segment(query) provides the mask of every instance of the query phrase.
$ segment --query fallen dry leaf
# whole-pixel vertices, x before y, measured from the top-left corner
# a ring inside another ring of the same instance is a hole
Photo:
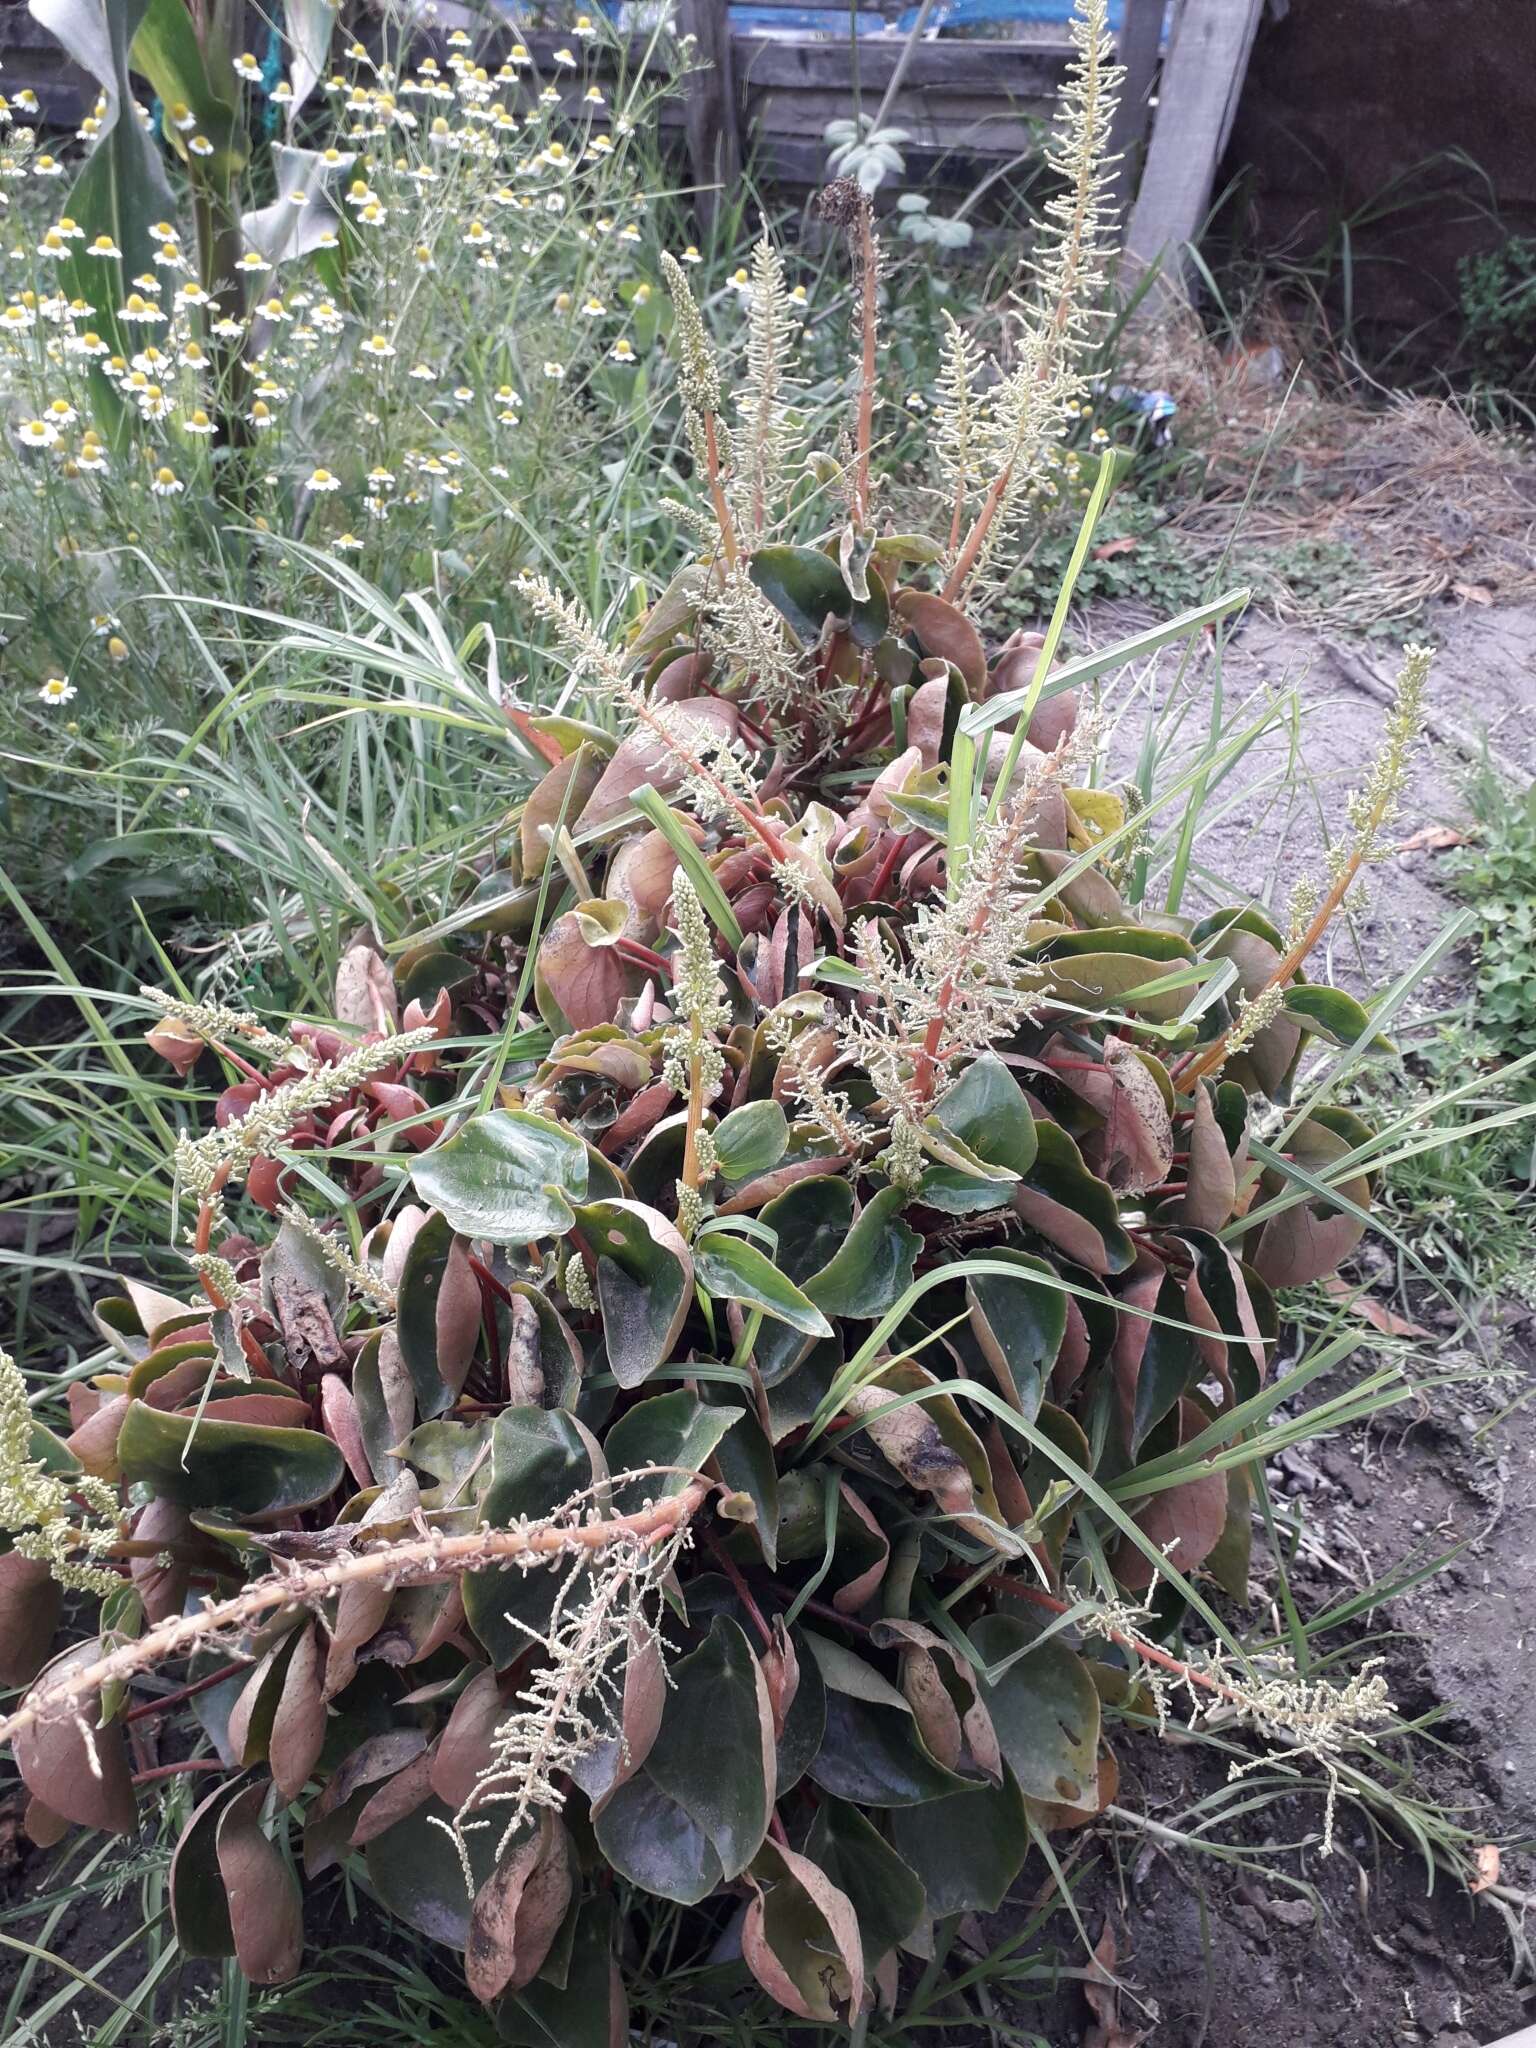
[[[1491,1887],[1499,1881],[1501,1868],[1500,1849],[1495,1845],[1490,1843],[1479,1846],[1475,1853],[1477,1876],[1468,1886],[1469,1892],[1475,1895]]]
[[[1491,605],[1494,601],[1494,593],[1487,585],[1462,581],[1457,581],[1452,584],[1452,593],[1463,601],[1484,606]]]
[[[1135,551],[1140,544],[1136,536],[1121,536],[1105,542],[1092,550],[1094,560],[1107,560]]]
[[[1376,1298],[1357,1291],[1351,1283],[1338,1274],[1332,1274],[1323,1281],[1324,1290],[1332,1297],[1345,1303],[1351,1310],[1384,1336],[1427,1338],[1431,1333],[1426,1329],[1397,1315]]]
[[[1083,2048],[1138,2048],[1146,2035],[1128,2030],[1119,2017],[1119,1984],[1113,1973],[1117,1959],[1117,1945],[1112,1925],[1106,1917],[1103,1931],[1091,1958],[1094,1974],[1084,1975],[1083,1994],[1095,2021],[1083,2035]]]
[[[1460,847],[1468,843],[1471,835],[1445,825],[1437,824],[1422,827],[1395,849],[1399,853],[1423,851],[1441,852]]]

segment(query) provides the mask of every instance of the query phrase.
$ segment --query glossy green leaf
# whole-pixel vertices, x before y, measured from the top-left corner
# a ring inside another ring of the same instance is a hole
[[[971,1643],[986,1666],[994,1668],[1016,1658],[993,1682],[981,1678],[980,1693],[992,1716],[1001,1752],[1022,1792],[1032,1798],[1070,1806],[1091,1804],[1096,1793],[1100,1700],[1083,1660],[1055,1636],[1040,1642],[1028,1624],[1009,1614],[981,1616],[969,1629]]]
[[[597,1293],[609,1365],[621,1388],[635,1388],[669,1358],[688,1311],[694,1279],[694,1257],[675,1226],[657,1211],[635,1201],[611,1200],[584,1205],[576,1213],[582,1240],[597,1261]]]
[[[639,1507],[644,1498],[656,1499],[679,1493],[703,1466],[746,1411],[738,1405],[708,1406],[691,1390],[679,1389],[636,1402],[609,1431],[602,1446],[610,1471],[616,1475],[655,1466],[679,1468],[636,1481],[615,1494],[615,1512],[624,1513]]]
[[[967,1781],[939,1765],[921,1743],[910,1711],[866,1703],[847,1693],[827,1691],[826,1729],[821,1747],[809,1768],[809,1775],[827,1794],[862,1806],[880,1808],[906,1806],[941,1797],[965,1787]]]
[[[766,1172],[778,1164],[788,1146],[788,1121],[781,1104],[770,1098],[743,1104],[723,1118],[712,1135],[720,1173],[727,1181],[740,1182]]]
[[[539,1520],[606,1475],[606,1465],[594,1462],[594,1444],[575,1418],[564,1411],[522,1406],[505,1409],[495,1418],[491,1437],[490,1478],[483,1497],[482,1512],[486,1525],[505,1529],[522,1517]],[[528,1646],[527,1628],[545,1625],[560,1581],[554,1572],[523,1572],[515,1567],[489,1567],[463,1575],[461,1587],[468,1622],[498,1668],[506,1666]]]
[[[717,1615],[702,1646],[672,1667],[673,1689],[669,1692],[659,1733],[641,1768],[612,1794],[594,1821],[598,1846],[618,1872],[654,1895],[693,1905],[746,1868],[765,1837],[775,1791],[771,1720],[763,1677],[743,1630],[733,1621]]]
[[[926,1909],[924,1889],[916,1873],[857,1807],[831,1797],[820,1801],[805,1841],[806,1850],[853,1904],[863,1942],[866,1973],[872,1973],[877,1963],[915,1930]]]
[[[452,1809],[432,1796],[368,1843],[365,1853],[369,1881],[387,1910],[433,1940],[462,1952],[468,1942],[472,1898],[450,1828],[454,1817]],[[476,1891],[495,1866],[499,1827],[468,1830],[464,1836]]]
[[[786,620],[800,641],[812,646],[819,640],[828,617],[847,623],[856,646],[872,647],[884,637],[890,625],[890,600],[878,577],[869,578],[870,599],[856,602],[836,561],[818,549],[785,545],[760,548],[752,558],[749,568],[751,579]]]
[[[1017,1279],[994,1274],[972,1275],[966,1281],[971,1331],[993,1374],[1000,1392],[1027,1420],[1033,1421],[1043,1400],[1046,1383],[1060,1353],[1068,1322],[1067,1298],[1050,1264],[1029,1254],[997,1246],[988,1257],[1018,1268]]]
[[[567,1232],[574,1222],[574,1207],[587,1195],[588,1157],[582,1140],[557,1123],[521,1110],[494,1110],[470,1119],[454,1136],[415,1159],[410,1175],[421,1198],[442,1212],[452,1229],[466,1236],[509,1245]]]
[[[128,1405],[118,1442],[118,1456],[125,1479],[147,1485],[156,1496],[189,1508],[220,1507],[239,1517],[267,1518],[311,1506],[331,1495],[343,1478],[345,1467],[341,1451],[319,1431],[269,1427],[251,1423],[224,1422],[164,1412],[135,1400]]]
[[[474,1348],[480,1317],[480,1298],[464,1242],[445,1215],[435,1211],[427,1216],[410,1244],[397,1286],[396,1337],[414,1388],[417,1407],[424,1419],[438,1415],[450,1408],[463,1383]]]
[[[1344,990],[1316,983],[1292,983],[1285,988],[1284,1014],[1313,1034],[1336,1046],[1352,1046],[1370,1030],[1370,1014],[1359,1001]],[[1389,1052],[1395,1050],[1390,1040],[1378,1035],[1370,1041],[1373,1048]]]
[[[517,2048],[611,2048],[630,2039],[627,2001],[616,1959],[617,1913],[611,1892],[586,1898],[571,1916],[570,1947],[560,1983],[537,1979],[504,2002],[496,2017],[496,2038]]]
[[[697,1239],[694,1249],[695,1280],[715,1300],[737,1300],[812,1338],[831,1336],[832,1326],[820,1309],[755,1245],[725,1230],[715,1230]]]
[[[1023,1865],[1030,1840],[1025,1803],[1013,1774],[1005,1769],[1002,1785],[979,1785],[935,1801],[894,1811],[891,1822],[893,1848],[922,1882],[929,1913],[938,1918],[965,1912],[996,1912]]]
[[[826,1315],[873,1320],[886,1312],[911,1283],[916,1258],[923,1238],[902,1219],[901,1211],[908,1198],[903,1190],[893,1185],[882,1189],[867,1202],[835,1256],[805,1283],[805,1293]]]
[[[1075,1143],[1059,1125],[1037,1121],[1037,1156],[1013,1196],[1014,1206],[1025,1222],[1075,1261],[1097,1274],[1116,1274],[1128,1270],[1135,1262],[1135,1247],[1120,1222],[1118,1202],[1108,1185],[1089,1172]]]

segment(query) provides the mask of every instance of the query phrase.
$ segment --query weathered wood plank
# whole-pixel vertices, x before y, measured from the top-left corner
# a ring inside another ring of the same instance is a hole
[[[1052,99],[1057,91],[1071,50],[1064,38],[1050,40],[925,42],[915,48],[903,82],[903,90],[928,86],[976,90],[1024,99]],[[737,75],[744,89],[818,85],[850,92],[850,53],[846,43],[796,41],[737,33],[732,40]],[[888,83],[901,53],[901,38],[861,41],[859,52],[860,86],[864,95],[880,94]]]
[[[1155,127],[1126,241],[1126,258],[1141,270],[1162,261],[1162,276],[1172,288],[1183,284],[1186,246],[1196,239],[1211,200],[1216,170],[1236,109],[1263,0],[1182,0],[1164,65]]]
[[[712,225],[722,195],[731,193],[739,182],[741,169],[740,122],[727,0],[677,0],[677,21],[681,32],[694,38],[703,68],[691,72],[684,81],[686,138],[691,172],[696,188],[695,209],[705,230]]]

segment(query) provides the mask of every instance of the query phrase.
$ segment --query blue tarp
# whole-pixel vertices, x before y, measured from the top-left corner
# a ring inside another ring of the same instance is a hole
[[[1072,14],[1072,0],[940,0],[928,16],[924,31],[1016,23],[1065,24]],[[743,4],[730,6],[731,21],[739,28],[823,33],[847,38],[850,23],[849,10],[824,7],[768,7]],[[859,35],[908,33],[916,23],[919,9],[912,5],[895,24],[887,24],[878,16],[861,12],[855,18]],[[1109,0],[1109,21],[1112,32],[1119,32],[1124,0]]]

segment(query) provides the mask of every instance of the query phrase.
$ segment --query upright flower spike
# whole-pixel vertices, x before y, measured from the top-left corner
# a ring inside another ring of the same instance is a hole
[[[123,1583],[116,1573],[91,1560],[99,1558],[117,1541],[118,1501],[112,1485],[81,1471],[62,1476],[49,1471],[31,1452],[33,1420],[25,1383],[12,1357],[0,1349],[0,1529],[10,1535],[15,1553],[45,1564],[53,1578],[65,1589],[104,1597],[117,1591]]]
[[[745,375],[737,402],[740,431],[736,479],[733,495],[741,528],[759,543],[765,535],[770,508],[782,489],[786,438],[784,417],[788,343],[796,325],[781,258],[766,233],[754,247],[750,278],[750,311]]]
[[[1047,203],[1038,249],[1030,265],[1035,301],[1025,316],[1014,369],[1000,387],[985,416],[989,481],[983,500],[953,556],[942,594],[953,603],[997,548],[1036,475],[1041,456],[1064,419],[1067,404],[1080,395],[1104,285],[1105,257],[1115,214],[1106,193],[1114,162],[1107,145],[1122,74],[1111,62],[1106,0],[1079,0],[1070,28],[1076,52],[1062,92],[1058,121],[1048,160],[1063,186]]]
[[[675,313],[674,352],[684,397],[685,415],[696,465],[706,476],[727,564],[734,564],[739,550],[735,529],[723,481],[729,464],[729,445],[721,419],[722,403],[719,366],[684,270],[668,252],[659,259]]]
[[[716,1039],[730,1028],[730,1007],[724,993],[710,929],[696,890],[685,870],[679,868],[674,875],[673,898],[679,947],[673,969],[672,1005],[680,1021],[666,1036],[663,1077],[688,1103],[683,1173],[677,1187],[679,1228],[691,1239],[700,1221],[700,1188],[714,1173],[713,1143],[702,1122],[706,1099],[713,1096],[725,1075],[725,1059]]]

